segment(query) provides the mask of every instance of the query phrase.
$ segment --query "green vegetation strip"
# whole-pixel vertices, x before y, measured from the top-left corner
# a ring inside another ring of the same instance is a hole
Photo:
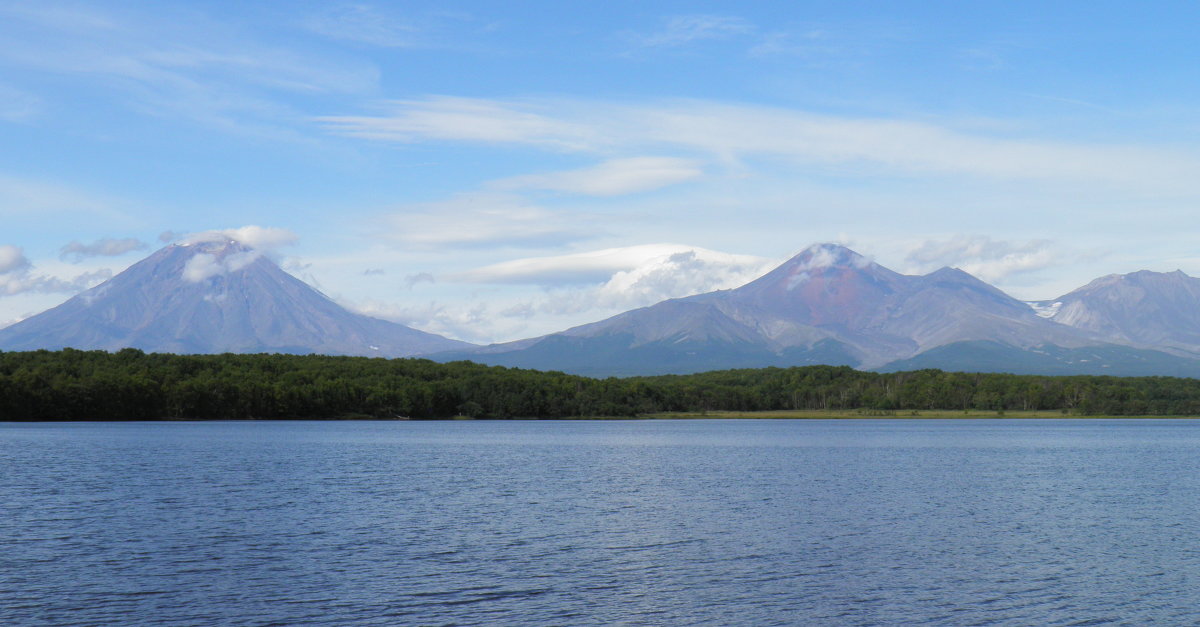
[[[1054,376],[960,373],[927,370],[883,374],[830,366],[729,370],[689,375],[596,379],[559,373],[485,366],[467,362],[437,363],[429,360],[287,355],[191,355],[147,354],[132,348],[114,352],[66,350],[0,353],[0,421],[270,419],[366,419],[641,417],[668,418],[957,418],[1097,416],[1200,416],[1200,380],[1164,377]]]

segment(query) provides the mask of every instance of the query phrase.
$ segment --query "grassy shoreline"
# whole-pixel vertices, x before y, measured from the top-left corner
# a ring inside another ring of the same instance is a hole
[[[887,412],[878,411],[838,410],[768,410],[764,411],[745,411],[671,412],[648,414],[638,418],[643,419],[805,419],[933,419],[941,420],[954,419],[1162,419],[1194,419],[1200,416],[1144,415],[1127,416],[1123,415],[1088,415],[1073,413],[1063,413],[1059,410],[1014,410],[1010,411],[956,410],[899,410]]]
[[[476,418],[465,416],[456,416],[441,418],[382,418],[359,415],[331,417],[285,418],[198,419],[194,418],[172,418],[117,420],[106,419],[84,420],[0,420],[0,424],[115,422],[156,422],[179,423],[216,422],[355,422],[361,421],[380,422],[409,422],[481,421],[486,422],[513,420],[564,421],[643,421],[748,419],[753,420],[1019,420],[1039,420],[1056,419],[1089,420],[1141,419],[1154,420],[1192,420],[1200,418],[1196,415],[1099,415],[1067,414],[1052,410],[1004,411],[908,410],[891,412],[869,411],[860,413],[854,410],[768,410],[754,411],[663,412],[636,416],[574,416],[558,418],[519,417],[497,418]]]

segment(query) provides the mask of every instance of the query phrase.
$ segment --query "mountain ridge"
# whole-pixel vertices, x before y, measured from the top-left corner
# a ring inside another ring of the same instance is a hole
[[[585,351],[615,357],[622,348],[639,353],[628,357],[644,375],[677,371],[689,354],[706,367],[742,367],[745,355],[754,353],[762,365],[808,364],[815,354],[838,355],[837,363],[875,369],[939,346],[966,341],[994,341],[1024,349],[1047,344],[1072,348],[1101,343],[1092,333],[1045,320],[1026,304],[961,270],[946,267],[924,275],[901,275],[843,246],[817,243],[761,277],[737,288],[673,299],[541,337],[488,346],[466,353],[433,357],[476,359],[496,365],[534,364],[577,373],[604,373],[612,364],[584,363],[567,353]],[[559,354],[540,344],[551,338],[573,338],[565,342],[556,340]],[[720,358],[721,347],[734,343],[725,361]],[[658,363],[645,358],[651,353],[658,355]]]
[[[1058,323],[1092,332],[1113,341],[1143,346],[1155,346],[1181,355],[1200,356],[1200,279],[1191,277],[1179,270],[1172,272],[1142,270],[1125,274],[1113,274],[1098,278],[1056,299],[1035,302],[1034,306],[1047,312],[1047,318]]]
[[[861,369],[934,368],[1009,372],[1200,375],[1200,281],[1184,274],[1143,271],[1102,277],[1055,300],[1023,302],[960,269],[944,267],[922,275],[900,274],[840,245],[815,243],[757,279],[738,287],[667,300],[543,336],[484,346],[472,345],[348,311],[312,287],[285,272],[261,252],[222,235],[210,235],[163,248],[114,277],[54,308],[0,330],[0,350],[73,348],[115,350],[127,347],[175,353],[273,352],[394,357],[423,356],[440,361],[467,359],[487,364],[562,371],[593,376],[686,373],[723,369],[821,364],[846,365]]]

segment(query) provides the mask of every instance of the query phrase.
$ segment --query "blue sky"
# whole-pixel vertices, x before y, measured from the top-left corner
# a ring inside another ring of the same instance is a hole
[[[1034,2],[629,2],[426,3],[412,2],[0,2],[0,326],[45,309],[188,233],[225,229],[265,249],[289,270],[350,308],[470,341],[500,341],[554,331],[671,297],[741,284],[816,241],[839,241],[900,272],[927,272],[945,264],[960,267],[1024,299],[1052,298],[1103,274],[1148,269],[1200,273],[1199,46],[1193,42],[1200,6],[1192,3]]]

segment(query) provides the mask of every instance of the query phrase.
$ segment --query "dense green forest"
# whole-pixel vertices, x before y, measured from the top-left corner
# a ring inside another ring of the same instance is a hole
[[[69,350],[0,353],[0,420],[288,419],[293,418],[557,418],[579,416],[631,416],[668,412],[816,409],[879,412],[921,410],[1056,410],[1079,415],[1200,415],[1200,380],[1163,377],[1049,376],[959,373],[930,370],[882,374],[830,366],[733,370],[688,375],[595,379],[560,373],[484,366],[468,362],[437,363],[429,360],[262,354],[185,355],[149,354],[130,348],[115,353]]]

